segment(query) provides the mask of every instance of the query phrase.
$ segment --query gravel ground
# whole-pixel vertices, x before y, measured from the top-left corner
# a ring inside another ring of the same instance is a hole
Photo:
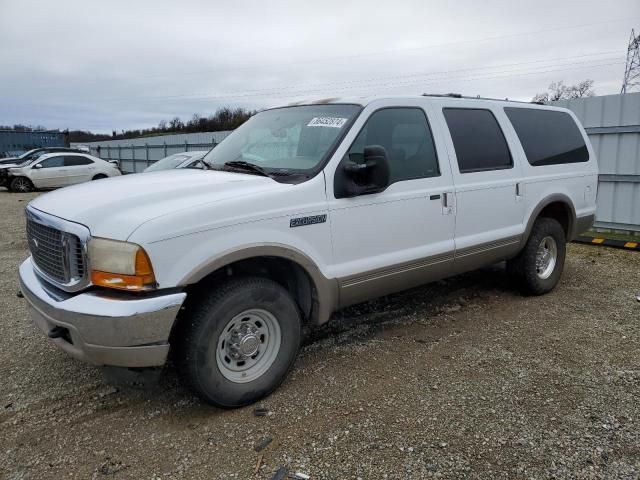
[[[145,478],[270,479],[280,466],[308,474],[313,479],[384,479],[449,478],[523,479],[570,478],[634,479],[640,477],[640,304],[634,297],[640,289],[640,255],[634,252],[571,244],[562,282],[554,292],[542,297],[523,297],[511,287],[502,267],[490,268],[354,307],[335,315],[329,325],[309,331],[295,369],[282,387],[259,405],[269,410],[268,416],[254,416],[254,406],[226,412],[202,404],[182,387],[170,365],[156,382],[137,377],[135,386],[70,358],[49,344],[30,322],[23,300],[16,298],[18,263],[27,256],[21,211],[32,195],[0,193],[2,219],[0,243],[0,320],[4,333],[0,338],[0,477],[11,479],[34,478]]]

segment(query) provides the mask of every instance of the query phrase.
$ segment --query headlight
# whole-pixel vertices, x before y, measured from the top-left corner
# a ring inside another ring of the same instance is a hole
[[[155,277],[151,263],[147,254],[142,247],[136,244],[99,238],[93,238],[89,241],[88,248],[89,261],[91,268],[91,280],[94,285],[118,289],[139,291],[153,289],[156,285]]]

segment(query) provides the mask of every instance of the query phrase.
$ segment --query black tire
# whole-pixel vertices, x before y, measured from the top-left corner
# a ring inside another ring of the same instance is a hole
[[[91,179],[93,180],[97,180],[101,179],[108,178],[108,176],[103,174],[97,174]]]
[[[16,177],[12,179],[8,189],[12,192],[21,193],[27,193],[33,191],[34,189],[33,183],[28,178],[24,177]]]
[[[208,403],[223,408],[234,408],[252,403],[269,394],[281,384],[293,364],[298,352],[301,340],[301,317],[296,303],[282,286],[269,279],[254,277],[233,279],[217,287],[212,293],[204,294],[188,309],[179,333],[177,360],[181,376],[191,388]],[[228,324],[251,309],[270,313],[277,320],[281,334],[279,348],[267,370],[255,379],[241,384],[227,378],[219,366],[218,349],[224,352],[221,343],[229,334]]]
[[[554,219],[542,217],[537,219],[534,224],[529,237],[525,246],[518,256],[507,262],[507,271],[514,278],[525,293],[533,295],[541,295],[553,290],[559,281],[563,270],[566,253],[566,239],[564,230],[558,221]],[[539,249],[543,241],[550,237],[554,242],[546,240],[545,243],[555,243],[556,248],[555,263],[548,276],[540,275],[545,272],[540,272],[536,263]]]

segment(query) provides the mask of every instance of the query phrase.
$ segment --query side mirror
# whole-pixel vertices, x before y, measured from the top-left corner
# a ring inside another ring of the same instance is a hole
[[[204,164],[202,160],[199,160],[195,162],[186,167],[186,168],[191,169],[204,169]]]
[[[42,164],[38,163],[39,164],[34,165],[32,168],[36,169],[40,169],[43,168]]]
[[[336,198],[348,198],[357,196],[382,192],[390,185],[390,166],[385,148],[379,145],[371,145],[364,148],[363,162],[359,163],[352,161],[348,155],[342,160],[336,171],[334,181],[334,194]]]

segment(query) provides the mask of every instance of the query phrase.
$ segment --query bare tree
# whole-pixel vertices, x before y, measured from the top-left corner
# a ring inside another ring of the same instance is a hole
[[[169,123],[170,129],[173,131],[181,130],[184,126],[183,122],[181,121],[179,117],[175,116]]]
[[[561,100],[594,96],[595,93],[593,89],[594,80],[588,79],[571,86],[565,85],[563,81],[553,82],[549,85],[547,92],[537,93],[532,100],[535,102],[551,102]]]

